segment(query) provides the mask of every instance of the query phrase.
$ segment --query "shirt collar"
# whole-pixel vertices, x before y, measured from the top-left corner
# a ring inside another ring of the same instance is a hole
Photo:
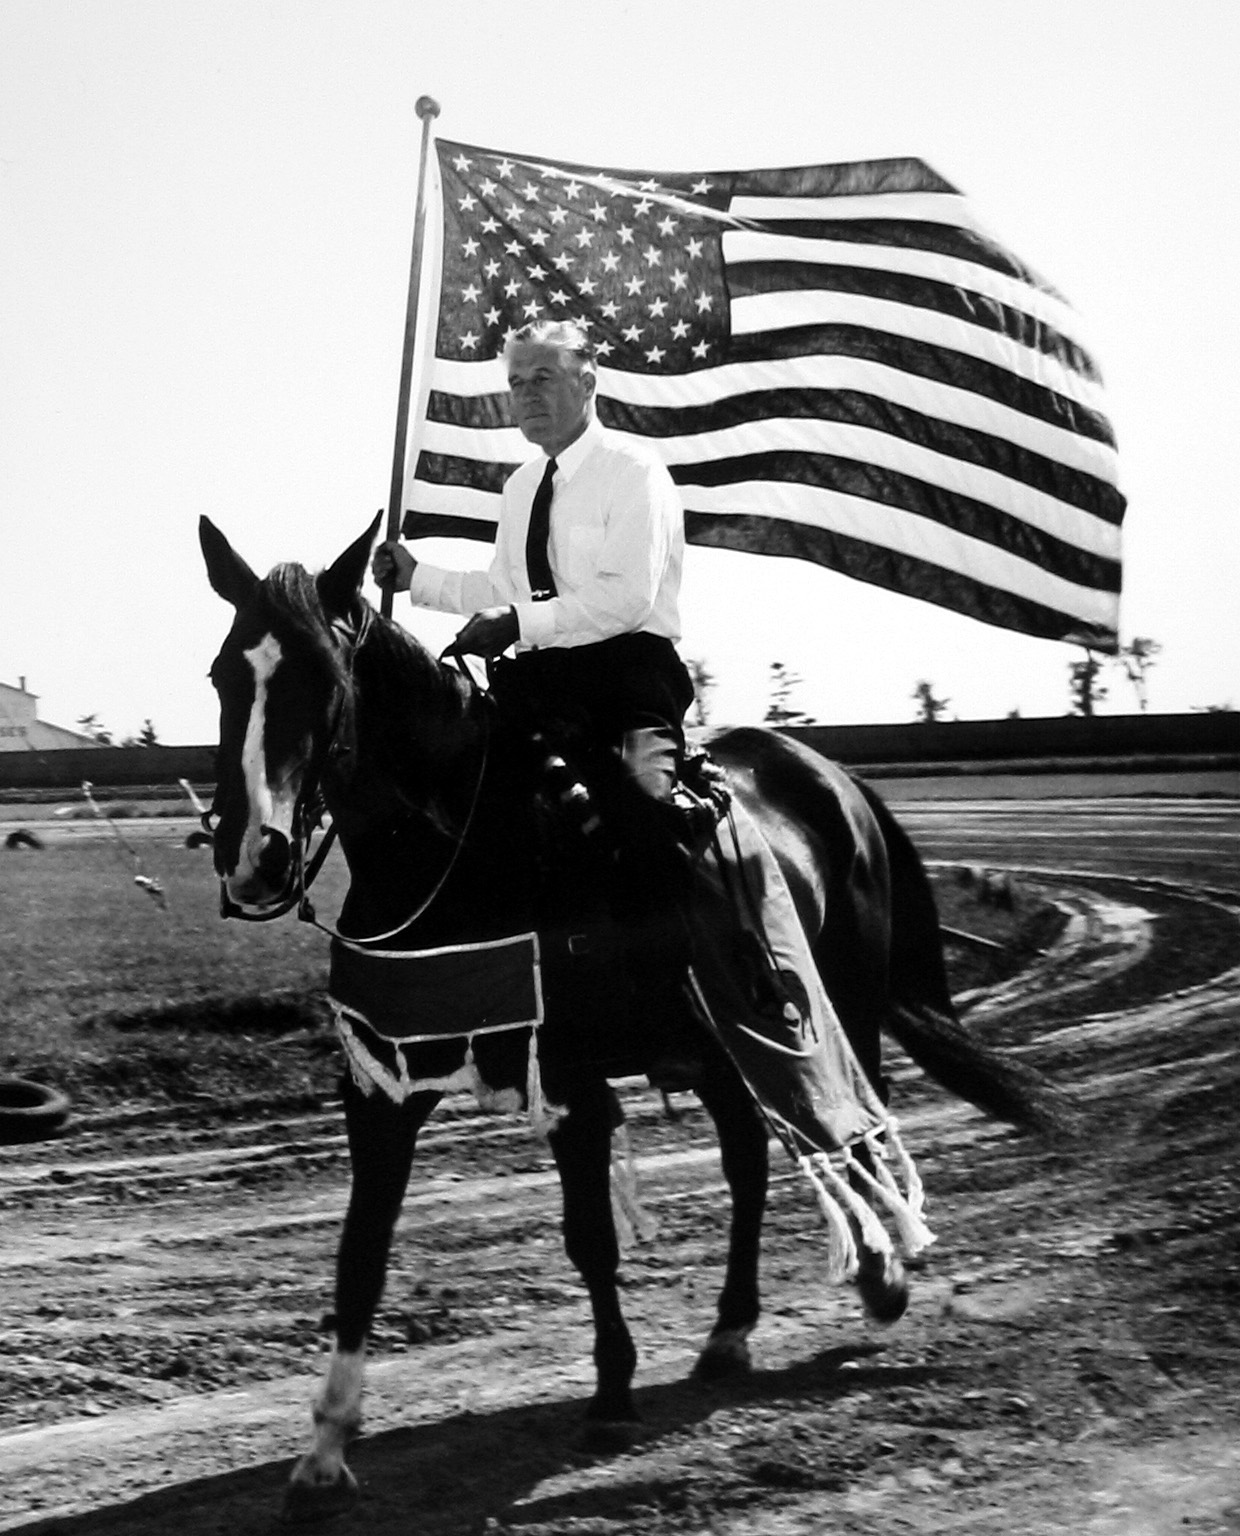
[[[595,416],[590,421],[581,435],[576,439],[556,457],[557,469],[557,481],[564,482],[570,480],[593,449],[603,441],[605,429]]]

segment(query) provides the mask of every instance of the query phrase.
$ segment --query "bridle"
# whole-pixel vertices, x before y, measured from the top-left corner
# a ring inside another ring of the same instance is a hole
[[[329,764],[352,750],[340,737],[347,703],[353,696],[353,663],[373,624],[374,610],[365,605],[356,631],[339,618],[331,626],[342,648],[348,646],[348,675],[338,689],[328,730],[313,749],[293,808],[289,867],[282,893],[274,904],[257,909],[237,903],[229,894],[225,876],[220,876],[220,916],[251,922],[267,922],[282,917],[295,908],[298,918],[350,947],[366,947],[398,936],[420,919],[437,898],[455,867],[474,820],[490,758],[490,714],[484,713],[485,730],[477,777],[464,823],[445,866],[428,895],[400,923],[382,932],[362,936],[342,934],[335,926],[319,921],[309,892],[338,836],[334,824],[328,827],[311,853],[310,846],[315,831],[321,827],[326,806],[322,791],[322,775]],[[200,818],[203,828],[213,839],[221,816],[222,781],[217,783],[212,805]],[[459,651],[450,646],[440,659],[455,658],[477,697],[482,691]]]

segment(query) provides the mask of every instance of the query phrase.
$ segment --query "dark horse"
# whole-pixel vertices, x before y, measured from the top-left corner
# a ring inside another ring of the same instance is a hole
[[[374,526],[316,578],[290,563],[259,579],[206,518],[199,530],[212,586],[237,612],[211,673],[221,704],[214,857],[228,905],[254,916],[286,912],[305,891],[305,842],[321,795],[352,877],[338,930],[363,942],[411,929],[401,943],[419,951],[508,935],[530,926],[531,904],[568,888],[569,904],[586,898],[558,866],[552,880],[537,874],[547,834],[533,826],[527,742],[496,728],[492,703],[456,667],[437,660],[400,627],[376,615],[360,595]],[[943,1085],[1007,1120],[1036,1125],[1044,1107],[1033,1079],[970,1040],[952,1013],[931,889],[916,851],[875,794],[836,766],[773,731],[743,728],[714,737],[710,749],[736,796],[766,835],[788,880],[825,986],[861,1067],[881,1092],[880,1031],[885,1028]],[[746,1338],[759,1316],[758,1248],[768,1177],[768,1128],[731,1059],[685,1006],[650,1020],[640,984],[624,989],[605,965],[602,986],[577,990],[549,947],[544,956],[548,1013],[539,1035],[545,1096],[565,1111],[548,1136],[562,1184],[564,1246],[588,1288],[595,1326],[597,1386],[588,1415],[609,1424],[631,1420],[636,1355],[617,1296],[618,1249],[609,1194],[610,1145],[617,1103],[608,1078],[646,1073],[671,1050],[697,1062],[696,1090],[715,1123],[732,1203],[731,1238],[717,1321],[698,1363],[703,1374],[746,1367]],[[432,1045],[407,1096],[387,1096],[346,1075],[343,1091],[353,1182],[336,1264],[336,1348],[314,1411],[314,1441],[293,1472],[289,1501],[298,1516],[328,1511],[353,1495],[344,1444],[359,1425],[363,1357],[419,1132],[465,1052],[460,1039]],[[876,1254],[852,1216],[859,1253],[858,1285],[871,1315],[890,1321],[902,1311],[907,1289],[898,1260]],[[493,1084],[526,1088],[526,1045],[512,1032],[479,1036],[473,1049]]]

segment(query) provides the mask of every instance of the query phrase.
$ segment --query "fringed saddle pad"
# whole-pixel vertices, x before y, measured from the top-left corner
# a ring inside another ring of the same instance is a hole
[[[539,935],[529,932],[498,939],[423,950],[369,950],[333,939],[328,996],[353,1080],[368,1096],[377,1089],[398,1105],[415,1092],[471,1089],[484,1108],[508,1111],[526,1107],[533,1121],[541,1127],[549,1113],[543,1100],[537,1041],[545,1017]],[[474,1043],[481,1037],[510,1033],[523,1030],[528,1037],[524,1088],[489,1080],[475,1058]]]

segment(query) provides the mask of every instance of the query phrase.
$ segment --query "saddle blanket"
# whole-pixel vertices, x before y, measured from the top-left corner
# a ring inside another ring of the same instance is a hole
[[[543,1127],[557,1117],[543,1100],[537,1043],[538,1031],[545,1018],[539,937],[535,931],[495,939],[422,950],[375,950],[332,940],[328,997],[354,1082],[368,1095],[379,1089],[398,1105],[416,1091],[472,1090],[482,1107],[504,1112],[526,1107],[534,1124]],[[528,1036],[524,1092],[489,1080],[474,1059],[474,1039],[522,1031]],[[421,1063],[438,1062],[431,1070],[411,1070],[411,1056]],[[449,1057],[428,1047],[457,1045]]]

